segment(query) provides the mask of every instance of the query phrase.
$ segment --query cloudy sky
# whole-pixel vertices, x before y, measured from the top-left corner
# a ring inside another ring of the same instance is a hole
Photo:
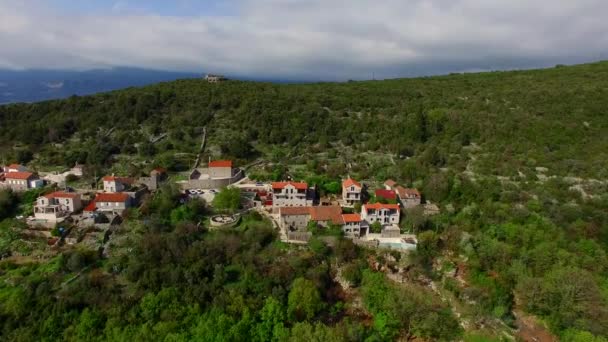
[[[0,68],[19,69],[37,68],[60,69],[83,69],[118,66],[127,66],[179,71],[204,71],[251,77],[321,79],[351,79],[382,78],[467,71],[536,67],[608,59],[608,0],[552,0],[173,0],[0,0]]]

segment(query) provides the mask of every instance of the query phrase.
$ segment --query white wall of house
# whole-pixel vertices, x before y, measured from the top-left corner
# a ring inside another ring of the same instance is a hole
[[[311,206],[313,201],[307,199],[307,190],[300,190],[296,189],[293,185],[289,184],[282,189],[278,190],[273,190],[273,208],[288,207],[294,207]]]
[[[99,211],[120,211],[125,209],[129,207],[129,201],[125,201],[127,202],[96,202],[96,206]]]
[[[14,179],[6,179],[6,185],[12,189],[14,191],[25,191],[29,189],[29,182],[28,180]]]
[[[400,214],[400,210],[396,209],[368,209],[364,207],[362,211],[362,216],[361,214],[362,219],[367,221],[370,225],[375,222],[379,222],[383,225],[399,224]]]
[[[361,222],[346,222],[342,227],[343,233],[344,231],[345,236],[350,237],[358,237],[360,236],[361,226]]]
[[[342,192],[342,198],[344,203],[348,205],[353,205],[361,201],[361,188],[356,186],[357,185],[352,185],[348,187],[343,187]]]
[[[124,186],[121,182],[114,180],[112,181],[104,181],[104,191],[109,192],[120,192],[124,191],[125,187]]]
[[[210,167],[208,168],[209,176],[212,178],[228,178],[232,177],[232,168],[230,167]]]

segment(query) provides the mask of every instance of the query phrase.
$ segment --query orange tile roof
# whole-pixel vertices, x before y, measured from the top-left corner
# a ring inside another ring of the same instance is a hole
[[[34,174],[30,172],[10,172],[5,174],[5,178],[7,179],[26,180],[32,177]]]
[[[232,161],[230,160],[217,160],[215,161],[210,161],[208,165],[208,167],[232,167]]]
[[[49,199],[54,198],[71,198],[73,199],[79,197],[81,196],[77,193],[69,193],[60,191],[56,191],[58,192],[54,192],[43,196]]]
[[[353,178],[349,178],[345,180],[344,180],[342,184],[343,188],[347,188],[353,185],[357,186],[357,187],[361,188],[361,184],[358,182],[352,179]]]
[[[390,179],[389,179],[384,182],[384,185],[386,185],[390,187],[392,187],[396,185],[397,184],[394,180]]]
[[[273,182],[272,184],[272,188],[275,189],[282,189],[286,187],[288,185],[290,185],[294,187],[299,190],[304,190],[308,189],[308,187],[307,183],[299,182],[293,182],[289,181],[291,182]]]
[[[18,164],[12,164],[7,167],[10,169],[18,169],[24,166],[21,166],[23,165]]]
[[[279,210],[281,216],[298,215],[310,215],[310,207],[281,207]]]
[[[354,222],[361,222],[361,218],[360,214],[355,213],[353,214],[344,214],[343,213],[342,218],[345,223]]]
[[[343,224],[342,215],[342,211],[341,207],[337,206],[319,206],[310,208],[311,216],[311,220],[316,221],[330,221],[335,224]]]
[[[126,177],[108,176],[104,176],[103,179],[103,181],[112,182],[119,182],[125,184],[130,184],[134,183],[134,180],[131,178]]]
[[[380,209],[394,209],[399,210],[399,205],[397,204],[389,204],[376,203],[372,204],[367,204],[363,206],[366,210],[371,209],[379,210]]]
[[[420,192],[417,189],[413,188],[405,188],[401,186],[400,186],[396,188],[398,194],[400,198],[420,198],[421,196]]]
[[[98,193],[95,199],[95,202],[125,202],[128,200],[129,196],[125,193]]]

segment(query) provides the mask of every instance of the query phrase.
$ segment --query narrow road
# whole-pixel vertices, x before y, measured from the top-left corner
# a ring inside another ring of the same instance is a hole
[[[193,167],[193,170],[199,167],[202,155],[205,149],[206,143],[206,139],[207,131],[206,127],[207,126],[203,127],[203,133],[202,140],[197,158]]]

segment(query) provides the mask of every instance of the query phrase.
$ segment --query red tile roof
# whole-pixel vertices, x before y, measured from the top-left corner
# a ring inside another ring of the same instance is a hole
[[[96,211],[96,204],[95,200],[93,200],[85,207],[83,211],[86,212],[92,212]]]
[[[281,216],[300,215],[310,215],[310,207],[281,207],[279,210]]]
[[[21,166],[23,165],[18,164],[12,164],[7,167],[10,169],[18,169],[24,166]]]
[[[43,196],[49,199],[54,198],[69,198],[73,199],[81,196],[77,193],[70,193],[58,191],[56,192],[54,192]]]
[[[300,190],[304,190],[308,189],[308,187],[307,183],[299,182],[273,182],[272,184],[272,188],[275,189],[282,189],[286,187],[287,185],[291,185],[297,189]]]
[[[353,214],[344,214],[343,213],[342,218],[345,223],[354,222],[361,222],[361,218],[360,214],[356,214],[357,213]]]
[[[388,200],[395,200],[396,198],[396,192],[392,190],[380,189],[379,189],[375,191],[375,196],[384,198]]]
[[[330,221],[335,224],[343,224],[342,215],[342,211],[341,207],[337,206],[317,206],[315,207],[310,207],[311,220],[316,221]]]
[[[10,172],[5,174],[5,178],[7,179],[26,180],[34,176],[34,174],[30,172]]]
[[[400,198],[421,198],[421,194],[420,193],[417,189],[413,188],[405,188],[401,186],[400,186],[396,188],[398,194]]]
[[[279,209],[281,216],[304,215],[310,215],[310,219],[313,221],[318,221],[325,222],[330,221],[335,224],[342,224],[345,222],[342,218],[342,211],[341,207],[337,206],[317,206],[313,207],[283,207]]]
[[[101,193],[96,195],[95,202],[126,202],[129,198],[128,194],[124,193]]]
[[[391,179],[389,179],[385,181],[384,184],[385,185],[390,187],[394,187],[397,183],[393,180]]]
[[[363,206],[366,209],[364,210],[373,209],[377,210],[382,209],[394,209],[399,210],[399,205],[397,204],[389,204],[375,203],[373,204],[367,204]]]
[[[166,173],[167,171],[166,169],[161,167],[156,167],[158,168],[155,168],[151,171],[155,171],[162,174]]]
[[[208,167],[228,167],[232,168],[232,161],[230,160],[218,160],[214,161],[210,161],[208,165]]]
[[[345,180],[344,180],[342,184],[343,188],[347,188],[353,185],[357,186],[357,187],[361,188],[361,184],[358,182],[352,179],[353,178],[349,178]]]
[[[103,179],[103,181],[110,182],[119,182],[125,184],[130,184],[134,183],[134,180],[131,178],[126,177],[108,176],[104,176]]]

